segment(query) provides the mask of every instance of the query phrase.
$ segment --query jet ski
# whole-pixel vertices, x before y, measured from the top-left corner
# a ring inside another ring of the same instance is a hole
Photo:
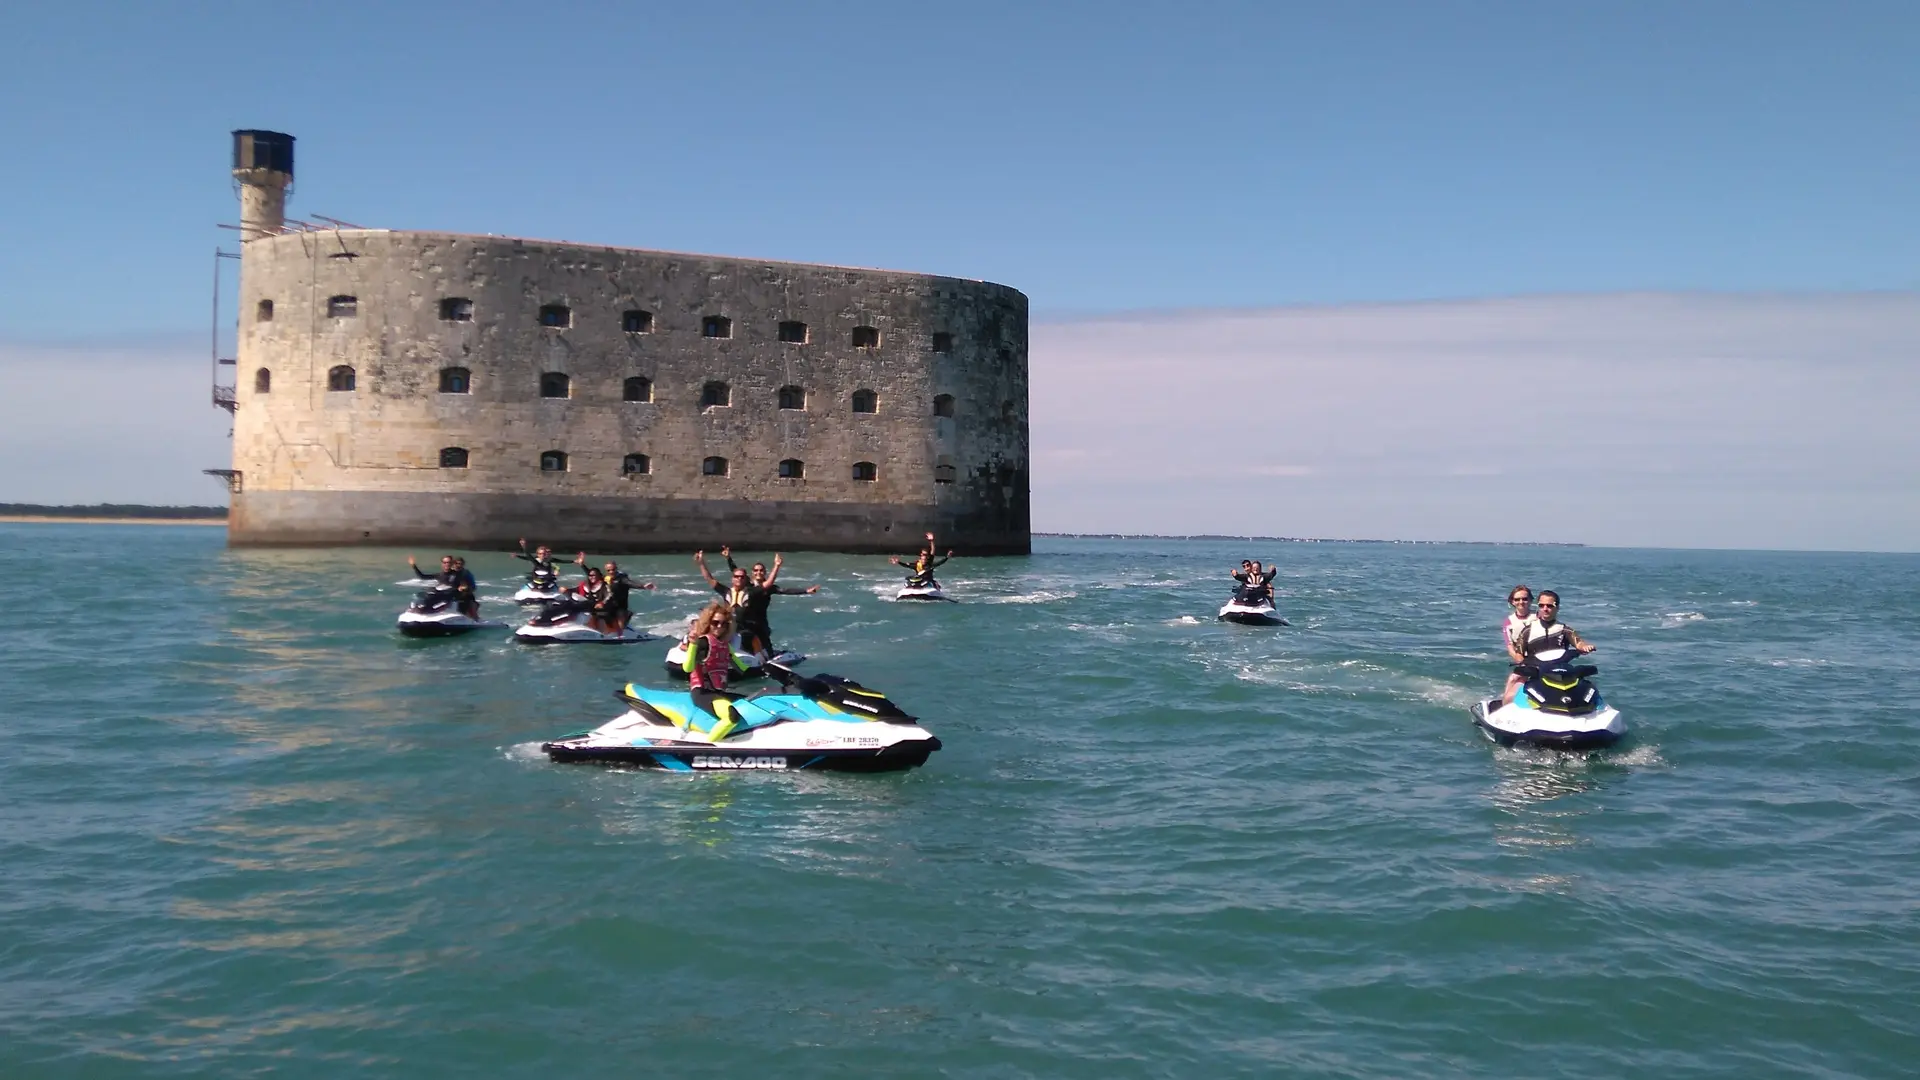
[[[528,623],[515,629],[515,639],[528,644],[576,643],[627,644],[653,640],[652,635],[628,625],[617,633],[602,632],[590,625],[592,617],[591,604],[583,600],[567,599],[550,603]]]
[[[895,597],[895,601],[936,601],[959,602],[945,596],[938,582],[930,578],[918,581],[910,577]]]
[[[561,599],[564,594],[559,582],[557,573],[548,571],[536,570],[529,573],[526,583],[514,593],[512,599],[517,603],[525,605],[549,603]]]
[[[735,667],[728,677],[733,680],[759,678],[768,674],[768,664],[780,665],[788,668],[805,660],[805,654],[789,650],[743,652],[740,635],[736,634],[731,638],[731,650]],[[683,639],[669,649],[664,660],[664,666],[669,676],[684,682],[688,677],[683,667],[688,643]]]
[[[1228,603],[1221,608],[1218,616],[1220,620],[1246,625],[1277,626],[1290,626],[1288,622],[1277,614],[1268,590],[1244,586],[1237,587]]]
[[[600,727],[541,745],[554,762],[585,762],[660,768],[676,771],[795,770],[887,771],[909,769],[923,764],[942,743],[883,694],[834,675],[800,676],[778,663],[768,667],[781,684],[744,697],[699,695],[712,706],[704,708],[688,690],[655,690],[630,683],[614,696],[627,706],[626,711]]]
[[[1525,744],[1565,750],[1584,750],[1608,747],[1625,735],[1625,723],[1617,710],[1606,704],[1592,680],[1597,667],[1576,662],[1580,657],[1571,650],[1551,650],[1560,655],[1531,657],[1525,664],[1515,665],[1513,671],[1527,679],[1511,704],[1503,704],[1499,698],[1474,703],[1469,711],[1476,726],[1491,740],[1504,746]]]
[[[437,637],[458,635],[481,629],[504,628],[505,623],[471,618],[460,610],[457,593],[451,587],[438,585],[418,593],[407,609],[400,614],[397,621],[397,628],[402,634],[415,637]]]

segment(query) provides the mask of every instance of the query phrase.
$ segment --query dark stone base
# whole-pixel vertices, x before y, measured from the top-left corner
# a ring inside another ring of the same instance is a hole
[[[678,499],[619,499],[579,496],[327,491],[248,491],[233,496],[227,533],[230,546],[426,546],[477,549],[512,549],[521,537],[562,550],[592,549],[609,555],[714,550],[723,544],[760,550],[906,554],[918,548],[926,531],[936,531],[940,547],[966,555],[1029,554],[1032,542],[1024,520],[1015,528],[986,518],[1000,515],[954,515],[936,506]]]

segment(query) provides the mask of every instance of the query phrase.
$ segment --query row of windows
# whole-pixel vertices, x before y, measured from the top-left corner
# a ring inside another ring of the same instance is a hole
[[[463,367],[451,367],[440,370],[438,391],[443,394],[466,394],[471,392],[471,371]],[[703,385],[699,401],[702,408],[731,407],[731,386],[726,382],[710,381]],[[571,379],[565,373],[549,372],[540,376],[540,393],[543,398],[567,398],[571,396]],[[652,380],[634,375],[623,381],[623,402],[650,403],[654,400]],[[338,365],[328,371],[329,392],[354,392],[357,385],[357,373],[352,366]],[[778,409],[792,411],[806,411],[808,392],[802,387],[788,384],[777,391]],[[877,413],[877,393],[869,389],[859,389],[851,395],[852,411],[856,413]],[[955,399],[948,393],[933,398],[933,414],[952,418],[955,414]],[[271,394],[272,377],[270,369],[260,368],[255,373],[254,390],[256,394]]]
[[[650,475],[652,463],[648,454],[634,453],[624,456],[622,464],[622,474],[627,477]],[[457,469],[468,468],[471,454],[466,448],[448,447],[439,451],[440,468]],[[542,472],[569,472],[570,458],[565,451],[551,450],[540,454],[540,468]],[[803,460],[783,459],[777,465],[776,474],[779,479],[801,480],[807,478],[807,466]],[[710,456],[702,460],[702,475],[713,477],[731,477],[731,464],[726,457]],[[877,482],[878,474],[877,464],[869,460],[852,463],[850,472],[851,480],[859,482]],[[937,483],[952,483],[955,468],[943,459],[941,464],[936,466],[935,477]]]
[[[473,301],[466,298],[444,298],[439,303],[439,317],[443,322],[473,322]],[[537,320],[542,327],[564,329],[573,326],[573,312],[567,305],[549,304],[538,308]],[[810,344],[811,327],[802,321],[784,320],[776,324],[776,339],[781,343]],[[633,334],[654,333],[655,323],[653,313],[643,310],[629,310],[621,313],[622,332]],[[727,339],[733,338],[733,320],[725,316],[710,313],[701,319],[701,335],[708,338]],[[344,294],[330,297],[326,303],[329,318],[356,318],[358,313],[358,297]],[[881,333],[877,327],[863,325],[852,328],[848,342],[853,348],[878,349],[881,343]],[[931,337],[932,352],[943,353],[952,352],[953,333],[936,331]],[[274,317],[274,301],[262,298],[256,305],[256,322],[272,322]]]

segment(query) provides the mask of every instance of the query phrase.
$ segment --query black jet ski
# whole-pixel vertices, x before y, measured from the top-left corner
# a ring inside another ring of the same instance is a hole
[[[438,637],[465,634],[476,630],[503,628],[505,623],[475,619],[461,612],[456,590],[446,585],[437,585],[418,593],[407,609],[399,615],[396,628],[403,634],[416,637]]]
[[[1497,698],[1476,702],[1469,710],[1476,726],[1491,740],[1504,746],[1523,744],[1566,750],[1587,750],[1607,747],[1618,741],[1626,731],[1621,714],[1605,702],[1592,680],[1598,668],[1579,662],[1580,656],[1571,650],[1553,650],[1560,655],[1532,657],[1512,670],[1526,679],[1512,703],[1504,704]]]
[[[1237,587],[1230,601],[1221,608],[1218,616],[1220,620],[1247,625],[1274,626],[1286,626],[1291,625],[1276,613],[1269,589],[1242,585]]]
[[[801,676],[776,663],[768,669],[783,685],[747,695],[697,695],[685,690],[657,690],[630,684],[615,696],[627,706],[626,711],[601,727],[543,744],[542,748],[555,762],[588,762],[686,771],[789,770],[891,771],[921,766],[942,743],[881,693],[834,675]]]
[[[513,601],[525,605],[549,603],[560,599],[564,594],[560,585],[557,572],[550,570],[535,569],[528,574],[526,581],[513,595]]]
[[[578,598],[566,598],[550,602],[526,624],[515,630],[515,639],[526,644],[584,643],[607,644],[628,644],[653,640],[652,635],[633,628],[630,624],[617,633],[598,630],[592,626],[592,602]]]

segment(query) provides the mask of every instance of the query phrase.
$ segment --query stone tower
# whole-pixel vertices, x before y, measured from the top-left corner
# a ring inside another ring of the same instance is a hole
[[[234,142],[232,175],[239,188],[241,203],[241,238],[243,243],[266,236],[277,235],[283,227],[286,196],[293,179],[294,137],[283,133],[260,130],[237,130],[232,132]]]

